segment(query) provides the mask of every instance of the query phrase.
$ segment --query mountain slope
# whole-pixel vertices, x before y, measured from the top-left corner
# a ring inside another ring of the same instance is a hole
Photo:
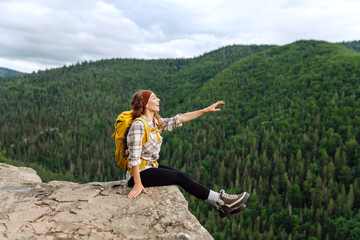
[[[209,104],[220,99],[227,103],[224,111],[200,119],[191,125],[184,126],[181,132],[176,132],[163,152],[162,159],[170,159],[168,164],[180,167],[185,164],[184,169],[200,180],[216,188],[246,190],[253,193],[248,207],[243,216],[235,216],[230,222],[240,222],[241,228],[250,229],[258,222],[258,226],[251,236],[263,236],[272,233],[274,238],[281,238],[281,231],[303,239],[302,231],[313,232],[323,229],[323,236],[335,239],[341,235],[332,230],[339,217],[347,217],[354,216],[360,208],[360,187],[360,144],[360,100],[360,55],[337,45],[318,41],[301,41],[281,47],[275,47],[239,60],[207,82],[200,90],[192,101],[196,108]],[[205,208],[211,211],[200,219],[210,229],[222,233],[226,232],[227,227],[220,227],[209,219],[217,213],[213,209],[201,206],[194,200],[190,206],[195,211]],[[249,232],[238,229],[241,239],[249,238]],[[349,227],[353,220],[343,223]],[[305,215],[310,217],[306,220],[301,217]],[[180,109],[186,111],[187,105]],[[352,238],[344,235],[342,239]],[[226,237],[220,234],[218,239]],[[183,143],[179,145],[179,138]],[[347,199],[344,203],[341,199]]]
[[[17,71],[6,68],[0,67],[0,77],[10,77],[18,75],[23,75],[24,73]]]
[[[360,54],[339,45],[318,41],[300,41],[284,46],[229,46],[193,59],[142,60],[126,59],[116,59],[92,62],[26,75],[1,84],[0,93],[0,140],[9,157],[16,161],[35,162],[52,171],[70,175],[80,182],[114,180],[124,175],[114,163],[114,143],[110,136],[113,130],[113,123],[118,113],[129,108],[129,100],[132,93],[139,89],[151,88],[161,99],[161,116],[168,117],[179,112],[185,112],[208,106],[218,100],[224,100],[226,104],[222,111],[206,115],[169,133],[163,133],[164,142],[160,157],[161,163],[184,170],[204,185],[216,190],[223,188],[230,192],[249,191],[251,196],[247,209],[241,213],[220,221],[216,209],[187,195],[190,209],[216,239],[309,239],[313,237],[324,239],[350,239],[357,234],[360,204],[360,165],[359,161],[360,117],[359,107],[360,87]]]
[[[268,46],[232,46],[230,51],[223,49],[217,50],[222,55],[214,57],[209,53],[194,59],[139,60],[131,59],[116,59],[82,63],[73,66],[44,71],[34,74],[30,74],[3,84],[0,90],[1,95],[0,122],[1,140],[3,147],[7,150],[9,157],[26,162],[37,162],[53,171],[58,172],[70,171],[80,181],[116,179],[124,173],[114,165],[113,156],[113,140],[108,138],[112,133],[112,126],[117,114],[130,108],[129,102],[132,94],[139,89],[153,89],[162,100],[162,112],[166,110],[164,106],[169,107],[169,112],[174,111],[183,94],[191,92],[233,62],[244,57],[268,48]]]

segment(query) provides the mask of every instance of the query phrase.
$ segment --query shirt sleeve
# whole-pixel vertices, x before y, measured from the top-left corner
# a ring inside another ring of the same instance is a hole
[[[179,118],[182,114],[180,113],[175,116],[171,118],[162,118],[163,124],[162,131],[172,131],[174,128],[182,126],[182,125],[179,120]]]
[[[133,167],[141,164],[142,141],[144,134],[145,130],[145,126],[140,120],[136,120],[132,125],[129,130],[127,137],[128,153],[129,153],[128,157],[129,163],[129,167],[131,168]]]

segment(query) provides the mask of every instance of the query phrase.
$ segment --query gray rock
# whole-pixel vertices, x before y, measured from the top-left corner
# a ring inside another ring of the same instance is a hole
[[[110,182],[96,182],[81,184],[59,181],[54,181],[44,184],[34,170],[27,168],[19,168],[0,163],[0,239],[91,239],[157,239],[161,240],[178,239],[188,240],[193,239],[213,239],[207,231],[188,210],[188,204],[184,197],[176,186],[158,187],[148,188],[148,194],[141,194],[137,199],[128,199],[127,195],[131,189],[127,187],[125,180]]]

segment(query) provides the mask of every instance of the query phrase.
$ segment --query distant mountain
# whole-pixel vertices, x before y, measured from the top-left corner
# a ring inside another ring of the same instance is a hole
[[[354,50],[358,52],[360,52],[360,40],[356,41],[351,41],[338,43],[338,44],[346,47],[347,48]]]
[[[24,73],[17,71],[6,68],[0,67],[0,77],[9,77],[17,75],[23,75]]]

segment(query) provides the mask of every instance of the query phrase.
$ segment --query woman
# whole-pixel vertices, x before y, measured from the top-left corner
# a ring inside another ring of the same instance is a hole
[[[162,118],[158,115],[160,99],[150,90],[140,90],[133,95],[131,102],[133,112],[133,118],[142,117],[148,124],[150,130],[150,140],[142,146],[142,140],[144,135],[145,127],[144,123],[139,120],[134,121],[128,132],[127,138],[129,166],[131,170],[127,173],[128,186],[133,188],[127,196],[132,199],[143,193],[147,193],[145,187],[172,185],[178,185],[191,194],[198,198],[216,206],[219,211],[220,217],[225,217],[245,209],[245,203],[249,196],[247,192],[237,195],[226,194],[223,189],[219,193],[211,190],[196,182],[187,174],[172,168],[161,165],[157,163],[162,142],[162,138],[159,133],[162,131],[170,131],[186,122],[190,121],[199,117],[206,113],[220,111],[216,107],[226,103],[219,101],[206,108],[196,111],[183,114],[179,114],[172,118]]]

